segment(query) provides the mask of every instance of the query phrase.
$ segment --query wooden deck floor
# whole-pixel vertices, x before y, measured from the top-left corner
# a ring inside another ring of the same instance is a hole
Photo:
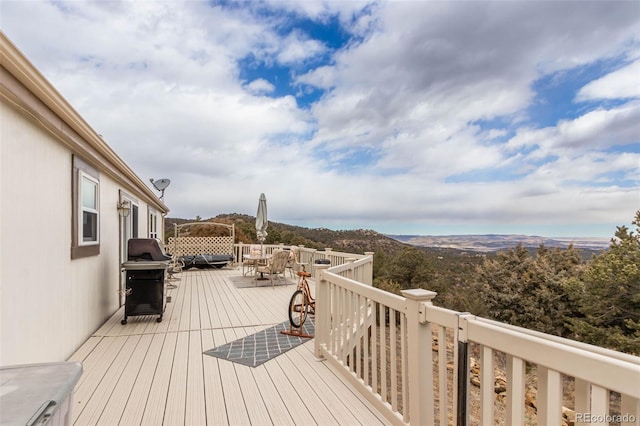
[[[172,301],[168,303],[162,323],[157,323],[154,317],[130,317],[127,325],[119,324],[123,316],[122,308],[86,341],[68,360],[83,363],[84,372],[75,389],[73,412],[73,425],[217,425],[310,424],[363,425],[385,424],[383,418],[327,364],[314,359],[312,340],[254,368],[202,354],[207,350],[275,325],[287,319],[287,304],[294,287],[288,286],[237,289],[228,278],[242,273],[237,269],[226,268],[217,270],[191,270],[183,272],[177,288],[169,291]]]

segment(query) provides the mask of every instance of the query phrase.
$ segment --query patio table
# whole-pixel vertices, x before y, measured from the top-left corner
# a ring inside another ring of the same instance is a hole
[[[266,263],[271,256],[272,255],[266,254],[261,255],[243,254],[243,260],[251,265],[250,268],[253,268],[254,274],[257,273],[257,267]],[[261,278],[258,279],[264,279],[264,274],[261,273]],[[246,271],[243,275],[247,275]]]

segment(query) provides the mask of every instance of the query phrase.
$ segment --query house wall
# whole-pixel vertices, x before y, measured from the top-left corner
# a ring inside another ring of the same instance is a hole
[[[100,255],[71,260],[70,252],[71,243],[72,185],[72,152],[13,109],[2,103],[0,112],[2,116],[1,137],[1,234],[2,256],[0,260],[1,335],[0,360],[1,365],[64,360],[119,307],[119,216],[116,208],[120,187],[107,176],[100,175]],[[146,236],[147,222],[146,215],[140,215],[139,235]],[[146,204],[141,204],[146,211]]]
[[[0,70],[0,365],[64,361],[120,307],[121,258],[120,221],[117,205],[122,192],[138,200],[139,209],[138,236],[148,236],[148,212],[150,207],[164,215],[169,211],[152,191],[126,165],[7,40],[2,38],[2,66]],[[73,169],[75,154],[99,173],[99,222],[100,254],[72,259]]]

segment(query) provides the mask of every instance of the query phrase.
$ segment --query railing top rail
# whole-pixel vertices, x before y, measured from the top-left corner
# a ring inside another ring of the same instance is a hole
[[[347,270],[352,267],[358,267],[371,262],[370,256],[368,255],[364,257],[357,259],[354,254],[351,258],[356,259],[351,263],[343,263],[345,264],[335,266],[330,268],[330,271],[334,273],[339,273]]]
[[[359,294],[375,302],[382,304],[398,311],[403,311],[405,306],[405,297],[401,296],[373,287],[352,279],[340,276],[333,271],[339,267],[333,267],[322,271],[320,279],[324,278],[326,280],[330,283],[338,285],[348,290]]]
[[[558,343],[559,344],[571,346],[575,348],[599,354],[608,357],[616,358],[616,359],[638,365],[640,365],[640,357],[585,343],[557,336],[547,334],[533,330],[504,323],[489,319],[479,317],[475,317],[477,321],[480,321],[500,327],[512,330]]]
[[[444,308],[436,306],[429,306],[425,313],[425,317],[426,321],[442,326],[453,329],[457,328],[458,324],[458,312],[454,311]]]
[[[370,255],[363,254],[359,254],[343,252],[331,250],[326,251],[318,250],[317,249],[317,253],[320,254],[324,253],[328,256],[338,256],[343,257],[360,259],[368,257]]]
[[[582,379],[607,389],[623,393],[636,398],[640,398],[640,365],[632,363],[591,351],[560,343],[544,338],[472,318],[468,320],[467,333],[469,340],[568,375]]]

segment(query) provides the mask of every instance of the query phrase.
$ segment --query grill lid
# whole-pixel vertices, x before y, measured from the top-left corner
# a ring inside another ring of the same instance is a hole
[[[128,240],[128,261],[138,261],[142,260],[153,261],[166,261],[171,260],[171,256],[167,255],[161,247],[159,240],[151,238],[133,238]]]

